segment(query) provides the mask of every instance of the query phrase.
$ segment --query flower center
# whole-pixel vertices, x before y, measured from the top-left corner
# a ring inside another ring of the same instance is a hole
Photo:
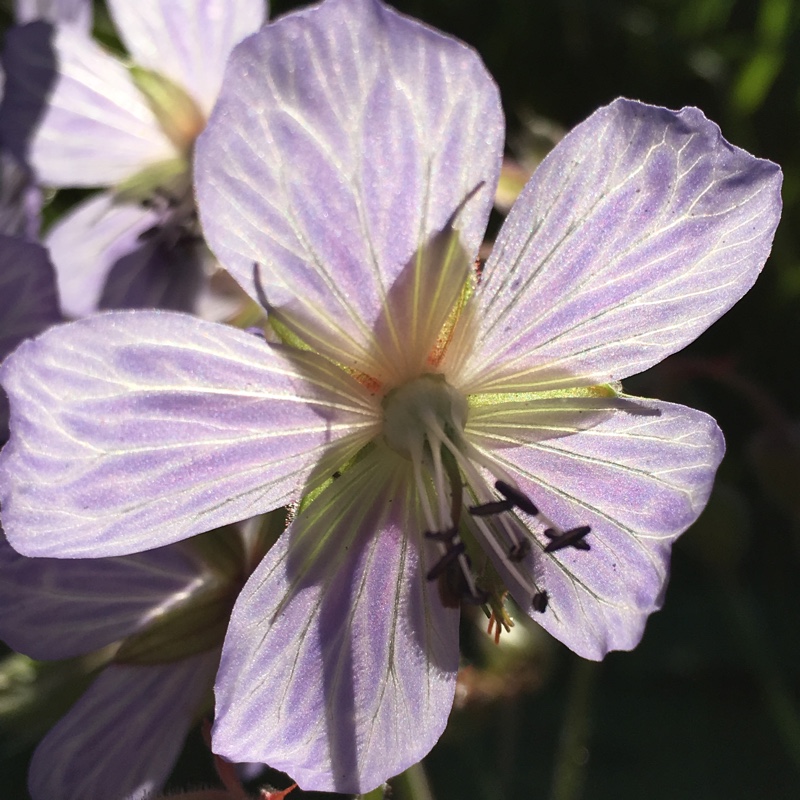
[[[443,375],[431,373],[416,378],[389,392],[383,400],[384,417],[383,436],[388,446],[411,461],[419,501],[427,529],[423,537],[437,546],[440,556],[427,573],[428,580],[438,580],[441,600],[447,606],[456,607],[463,600],[481,605],[490,617],[490,630],[493,623],[508,630],[513,623],[504,608],[502,581],[489,566],[488,585],[485,568],[479,585],[473,572],[470,552],[474,554],[476,532],[501,561],[519,586],[530,592],[532,609],[543,614],[548,607],[549,593],[538,586],[528,567],[521,564],[533,555],[534,541],[542,557],[566,548],[590,550],[586,538],[592,529],[585,525],[565,530],[551,521],[497,464],[490,461],[471,445],[464,433],[468,415],[467,397],[447,383]],[[537,540],[530,528],[517,518],[517,513],[536,520],[545,541]],[[481,468],[495,478],[493,492]],[[469,513],[469,523],[462,524],[462,512],[465,508]]]
[[[413,461],[429,458],[439,451],[448,438],[458,444],[462,438],[467,415],[467,401],[463,395],[448,384],[441,374],[425,374],[389,392],[383,400],[384,416],[384,436],[387,443],[394,450]]]

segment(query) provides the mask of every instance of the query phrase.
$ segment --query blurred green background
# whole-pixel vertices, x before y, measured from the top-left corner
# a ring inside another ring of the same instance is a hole
[[[729,447],[709,509],[677,545],[664,609],[652,618],[640,647],[632,653],[614,653],[601,664],[585,663],[521,620],[515,633],[496,647],[483,632],[485,618],[465,619],[462,632],[466,668],[449,728],[420,771],[395,787],[394,798],[570,800],[800,798],[800,397],[797,392],[800,333],[800,2],[785,0],[398,0],[394,6],[468,42],[478,50],[500,86],[508,121],[508,156],[523,164],[543,153],[554,131],[569,128],[618,95],[675,108],[695,104],[719,124],[728,141],[782,165],[785,174],[783,219],[765,273],[747,297],[688,349],[624,385],[629,393],[655,396],[700,408],[719,419]],[[0,798],[22,798],[27,751],[19,752],[7,731],[2,741],[5,774],[0,780]],[[177,772],[175,786],[214,777],[198,735],[193,735]],[[271,4],[273,16],[302,4],[277,0]]]

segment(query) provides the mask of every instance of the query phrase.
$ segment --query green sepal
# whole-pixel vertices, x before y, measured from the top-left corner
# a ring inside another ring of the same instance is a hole
[[[206,566],[223,580],[241,580],[245,563],[244,545],[238,527],[234,525],[228,525],[193,537],[183,542],[183,546],[192,554],[196,555],[201,561]]]
[[[182,201],[189,191],[191,177],[188,159],[181,157],[177,157],[150,165],[116,186],[114,190],[115,198],[121,202],[140,203],[151,200],[154,195],[160,194],[167,198],[173,198],[177,201]]]
[[[191,150],[194,141],[205,126],[205,117],[191,96],[182,88],[161,74],[139,66],[131,66],[129,70],[134,83],[144,96],[165,134],[175,145],[180,152],[187,153]]]
[[[228,583],[196,593],[179,606],[164,613],[150,624],[144,631],[125,640],[114,658],[115,663],[134,665],[149,665],[171,663],[212,649],[221,648],[225,635],[233,606],[240,586]]]

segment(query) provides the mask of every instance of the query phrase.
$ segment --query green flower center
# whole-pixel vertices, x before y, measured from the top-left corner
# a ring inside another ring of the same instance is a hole
[[[440,451],[443,443],[448,439],[457,445],[461,443],[467,418],[468,406],[466,397],[447,383],[441,374],[426,374],[390,391],[383,400],[384,418],[383,432],[386,443],[397,452],[413,461],[420,460]]]

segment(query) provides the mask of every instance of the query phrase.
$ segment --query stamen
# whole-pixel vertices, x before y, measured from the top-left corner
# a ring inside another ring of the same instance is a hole
[[[531,550],[531,542],[527,539],[523,539],[511,547],[508,554],[508,558],[512,561],[517,562],[522,561],[528,554]]]
[[[462,599],[469,604],[481,606],[485,605],[490,600],[490,593],[476,586],[472,592],[466,592],[462,595]]]
[[[583,539],[591,530],[591,526],[581,526],[566,531],[562,533],[558,533],[552,528],[545,529],[544,534],[551,541],[544,547],[544,552],[548,553],[552,553],[568,547],[573,547],[576,549],[586,551],[590,550],[590,544]]]
[[[469,512],[474,516],[490,516],[510,510],[514,507],[514,503],[510,499],[505,499],[500,501],[494,501],[475,506],[469,506]]]
[[[534,610],[540,613],[544,613],[548,605],[549,596],[546,590],[536,592],[532,599],[532,606]]]
[[[491,637],[494,628],[494,641],[497,646],[499,644],[502,628],[499,619],[495,615],[494,611],[492,611],[488,624],[487,633]]]
[[[526,513],[536,517],[539,513],[538,509],[530,499],[518,489],[501,480],[497,480],[494,487],[511,503]]]
[[[444,549],[442,557],[429,571],[425,577],[429,580],[438,580],[440,598],[446,607],[457,608],[462,600],[477,605],[485,605],[489,598],[489,594],[476,586],[472,575],[470,559],[463,542],[458,535],[456,527],[443,532],[431,531],[424,532],[425,538],[439,542]],[[457,571],[453,570],[457,561]]]
[[[448,566],[465,553],[466,548],[464,544],[460,539],[456,542],[455,538],[440,559],[429,571],[426,576],[429,581],[435,580],[444,573]]]
[[[426,531],[424,534],[425,538],[435,541],[447,544],[451,544],[457,534],[457,530],[454,528],[444,531]]]

